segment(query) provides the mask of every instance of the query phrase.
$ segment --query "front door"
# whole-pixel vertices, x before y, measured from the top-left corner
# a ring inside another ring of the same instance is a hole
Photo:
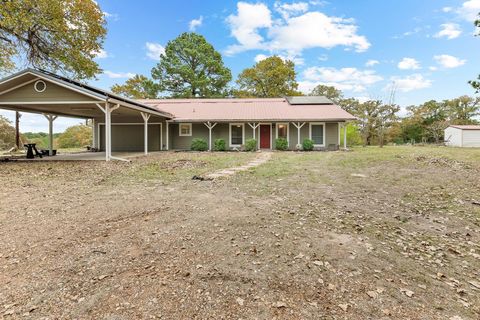
[[[263,149],[270,149],[271,147],[270,143],[271,141],[271,125],[267,124],[268,125],[262,125],[264,124],[260,125],[260,148]]]

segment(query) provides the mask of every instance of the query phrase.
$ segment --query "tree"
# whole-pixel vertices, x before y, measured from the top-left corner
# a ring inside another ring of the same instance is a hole
[[[363,138],[363,142],[364,146],[372,144],[372,140],[375,134],[375,121],[377,116],[377,112],[378,108],[382,105],[382,101],[378,100],[370,100],[363,103],[359,103],[353,111],[352,109],[353,114],[358,118],[358,123],[360,132]]]
[[[477,78],[477,80],[471,81],[469,81],[469,82],[476,91],[476,93],[480,93],[480,74]],[[478,16],[479,18],[475,21],[474,22],[475,27],[479,30],[476,36],[480,36],[480,13]]]
[[[248,68],[242,71],[236,82],[239,88],[234,94],[238,97],[258,97],[262,98],[271,97],[280,97],[284,96],[301,95],[297,90],[298,84],[296,81],[296,75],[294,63],[288,60],[286,61],[277,56],[273,56],[266,59],[262,60],[255,64],[252,68]]]
[[[480,115],[480,97],[476,97],[462,96],[456,99],[448,100],[444,101],[444,102],[449,119],[452,124],[469,124],[476,123],[475,118],[476,116]]]
[[[169,92],[172,97],[190,98],[194,97],[203,98],[224,96],[227,85],[232,78],[231,72],[224,64],[220,53],[216,51],[212,45],[206,41],[204,37],[198,34],[190,32],[191,33],[184,33],[168,43],[165,49],[165,53],[160,55],[160,62],[152,70],[152,78],[158,81],[159,90]]]
[[[378,106],[374,120],[374,126],[376,133],[378,137],[378,142],[380,147],[383,147],[385,142],[385,135],[388,129],[396,122],[397,118],[396,113],[400,110],[399,106],[392,103],[384,104],[383,103]]]
[[[92,140],[92,127],[82,124],[79,125],[71,126],[64,131],[58,138],[58,144],[60,148],[74,148],[83,147],[91,144]]]
[[[1,0],[0,5],[0,67],[5,70],[9,70],[15,68],[15,63],[24,59],[33,67],[42,68],[69,74],[79,79],[91,78],[101,71],[94,59],[95,55],[101,50],[103,41],[106,33],[104,16],[97,3],[92,0],[27,0],[15,1]]]
[[[0,150],[7,150],[15,146],[15,129],[12,125],[12,124],[8,119],[3,116],[0,115]]]
[[[111,87],[112,92],[118,94],[122,95],[128,98],[135,99],[153,99],[158,98],[158,86],[150,79],[142,75],[135,75],[134,77],[129,79],[122,85],[116,84]]]
[[[343,99],[343,95],[342,91],[339,90],[332,86],[328,86],[319,84],[308,94],[311,96],[324,96],[329,99],[336,104],[340,104]]]

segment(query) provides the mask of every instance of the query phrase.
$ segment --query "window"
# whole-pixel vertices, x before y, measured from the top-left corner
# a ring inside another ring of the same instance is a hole
[[[325,125],[322,123],[310,123],[310,138],[314,143],[315,146],[323,146],[325,145],[324,141],[325,131]]]
[[[244,144],[244,124],[230,124],[230,146],[240,146]]]
[[[180,123],[179,126],[179,136],[191,136],[192,134],[192,124],[190,123]]]
[[[288,125],[287,123],[278,123],[276,126],[276,138],[283,138],[287,139],[287,142],[289,139],[288,134],[289,130]]]

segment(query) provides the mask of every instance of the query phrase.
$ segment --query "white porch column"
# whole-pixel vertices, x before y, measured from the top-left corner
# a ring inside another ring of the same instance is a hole
[[[96,128],[96,122],[94,118],[91,119],[92,127],[92,148],[97,148],[97,133],[98,135]]]
[[[344,126],[344,149],[347,150],[347,124],[345,121]]]
[[[203,124],[209,129],[209,151],[212,151],[212,130],[217,124],[218,123],[213,123],[213,124],[209,121],[206,123]]]
[[[141,112],[142,117],[144,121],[144,152],[146,156],[148,153],[148,121],[151,115],[143,112]]]
[[[298,123],[293,122],[292,124],[297,128],[297,146],[301,144],[301,138],[300,133],[301,135],[301,128],[307,123],[303,122],[304,123],[296,122]]]
[[[253,139],[256,139],[256,130],[259,126],[261,124],[257,123],[248,123],[248,125],[252,128],[253,132]]]
[[[112,157],[111,152],[111,114],[112,112],[120,107],[119,104],[112,106],[109,105],[108,101],[105,102],[105,107],[103,107],[99,104],[97,104],[97,107],[105,113],[105,145],[106,161],[110,161]]]
[[[169,148],[169,123],[167,120],[166,125],[166,149],[168,152]]]
[[[49,155],[52,156],[53,156],[53,124],[54,120],[56,120],[58,116],[56,116],[48,114],[44,114],[44,115],[47,119],[49,122]]]

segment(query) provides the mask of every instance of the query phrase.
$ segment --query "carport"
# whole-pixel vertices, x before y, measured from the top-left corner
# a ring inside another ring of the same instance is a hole
[[[93,138],[92,147],[105,151],[105,160],[126,160],[119,157],[112,156],[112,141],[127,141],[131,139],[137,139],[132,143],[135,147],[139,146],[138,138],[143,140],[143,154],[147,154],[153,146],[156,152],[164,148],[163,141],[166,120],[171,119],[171,115],[146,105],[76,81],[43,70],[27,69],[8,77],[0,80],[0,109],[41,114],[45,116],[49,124],[49,151],[52,155],[53,143],[53,128],[54,122],[58,116],[62,116],[83,119],[91,119],[93,123]],[[154,128],[160,135],[151,136]],[[118,128],[112,136],[112,127]],[[139,130],[143,126],[143,139]],[[152,146],[153,137],[156,145]],[[129,128],[124,126],[131,126],[129,130],[124,128]]]

